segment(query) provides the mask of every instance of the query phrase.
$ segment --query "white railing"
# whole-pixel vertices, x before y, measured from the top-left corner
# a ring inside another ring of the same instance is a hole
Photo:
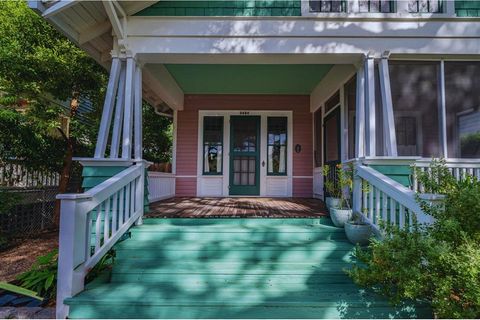
[[[416,200],[414,191],[373,169],[363,165],[357,164],[355,168],[353,202],[353,210],[360,215],[379,232],[380,221],[403,228],[407,228],[413,225],[414,219],[419,223],[431,223],[433,218],[424,213]]]
[[[149,201],[153,202],[174,197],[175,195],[175,175],[171,173],[154,172],[148,171],[148,181]]]
[[[449,170],[452,175],[458,180],[462,180],[468,175],[475,177],[480,179],[480,159],[445,159],[445,165]],[[415,161],[414,166],[422,172],[426,172],[430,174],[432,169],[430,166],[432,159],[426,159],[425,158]],[[424,192],[424,188],[418,180],[416,176],[416,172],[417,171],[413,170],[412,183],[412,189],[415,191]]]
[[[4,165],[0,167],[0,186],[13,187],[43,187],[58,186],[60,177],[59,173],[45,171],[28,169],[22,164],[17,163],[13,164],[9,163]]]
[[[81,194],[63,194],[56,197],[61,200],[61,207],[57,291],[57,318],[65,318],[68,314],[68,308],[64,303],[64,299],[73,296],[83,290],[85,276],[99,261],[134,223],[141,224],[144,205],[144,174],[145,167],[144,163],[140,162],[128,168],[86,192]]]

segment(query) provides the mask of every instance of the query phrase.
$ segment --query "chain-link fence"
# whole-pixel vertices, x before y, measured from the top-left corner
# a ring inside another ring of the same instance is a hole
[[[55,223],[53,217],[55,202],[55,198],[58,192],[58,187],[46,186],[47,187],[38,186],[29,188],[18,188],[16,187],[4,189],[7,192],[14,194],[16,199],[15,203],[8,212],[0,213],[0,227],[5,237],[10,238],[31,236],[53,228]]]

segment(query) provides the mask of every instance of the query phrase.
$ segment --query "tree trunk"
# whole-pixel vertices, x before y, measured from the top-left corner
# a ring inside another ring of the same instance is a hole
[[[60,128],[60,131],[65,140],[67,145],[63,163],[62,171],[60,176],[58,192],[60,194],[66,193],[70,180],[70,174],[72,169],[73,161],[73,157],[75,149],[75,140],[68,132],[64,132]],[[79,104],[78,100],[79,96],[79,93],[75,91],[72,95],[72,98],[70,102],[70,121],[75,118],[78,108]],[[59,227],[60,219],[61,201],[57,199],[55,203],[54,213],[53,217],[55,226]]]

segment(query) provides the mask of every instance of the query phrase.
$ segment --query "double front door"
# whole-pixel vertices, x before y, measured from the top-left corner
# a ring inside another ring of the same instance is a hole
[[[229,195],[260,195],[260,116],[231,116],[230,121],[230,162],[229,185]]]

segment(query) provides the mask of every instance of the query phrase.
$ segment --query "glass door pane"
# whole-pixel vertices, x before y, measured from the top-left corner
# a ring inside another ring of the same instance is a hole
[[[259,144],[260,122],[260,117],[256,116],[231,116],[231,134],[230,139],[231,143],[230,158],[230,195],[259,195]]]

